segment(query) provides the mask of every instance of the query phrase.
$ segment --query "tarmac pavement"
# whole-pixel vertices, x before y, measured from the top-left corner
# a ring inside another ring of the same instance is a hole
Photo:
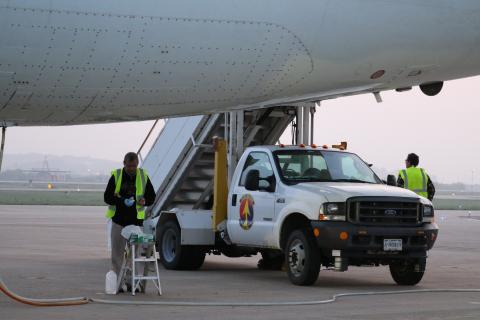
[[[52,298],[84,296],[101,299],[165,301],[246,302],[321,300],[330,298],[334,293],[401,290],[414,288],[397,286],[391,278],[387,267],[367,268],[351,268],[344,273],[322,270],[316,285],[309,287],[292,286],[284,272],[257,270],[258,257],[232,259],[221,256],[208,256],[202,269],[198,271],[172,271],[161,269],[161,279],[164,295],[160,297],[155,294],[151,283],[146,294],[138,294],[134,297],[126,293],[115,296],[104,295],[105,274],[109,268],[109,255],[107,247],[106,224],[103,207],[23,206],[0,206],[0,275],[10,289],[21,295],[34,298]],[[428,293],[421,294],[368,296],[343,298],[333,304],[302,306],[244,307],[196,307],[109,305],[93,303],[84,306],[39,308],[20,304],[0,295],[0,319],[95,319],[107,317],[111,319],[354,319],[480,319],[480,293]],[[441,230],[436,245],[429,255],[425,277],[414,289],[457,288],[480,288],[480,212],[450,211],[437,211],[436,218]]]

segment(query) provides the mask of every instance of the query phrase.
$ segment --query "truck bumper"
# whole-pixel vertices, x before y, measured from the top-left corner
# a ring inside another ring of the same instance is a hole
[[[312,226],[318,247],[325,253],[327,253],[332,250],[341,250],[341,256],[351,258],[403,258],[426,257],[426,251],[432,248],[437,237],[438,233],[438,225],[434,223],[426,223],[419,226],[411,227],[387,227],[365,226],[357,225],[347,222],[313,221]],[[385,239],[402,239],[402,251],[384,251],[383,245]]]

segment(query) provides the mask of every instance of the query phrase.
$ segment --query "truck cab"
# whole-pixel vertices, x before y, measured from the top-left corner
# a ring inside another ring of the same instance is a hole
[[[427,251],[432,248],[438,233],[438,227],[434,222],[434,209],[431,202],[411,191],[385,184],[358,155],[347,151],[313,146],[278,146],[257,146],[247,148],[240,159],[230,182],[226,207],[226,218],[221,227],[202,232],[194,226],[187,227],[187,216],[196,212],[175,212],[180,238],[192,238],[192,232],[189,236],[180,234],[192,229],[205,240],[183,245],[185,254],[205,256],[206,252],[238,256],[262,253],[264,263],[276,261],[275,268],[285,267],[292,283],[299,285],[309,285],[316,282],[321,268],[345,271],[351,266],[371,266],[388,265],[393,278],[399,285],[416,285],[422,278],[426,265]],[[168,232],[159,224],[161,242],[168,242],[164,235]],[[213,212],[203,211],[204,221],[211,221]],[[207,225],[200,223],[196,215],[196,225]],[[162,261],[169,257],[161,253]]]

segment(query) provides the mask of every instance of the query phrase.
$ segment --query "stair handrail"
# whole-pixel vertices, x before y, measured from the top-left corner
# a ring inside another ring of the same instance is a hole
[[[154,123],[150,129],[142,143],[137,152],[138,157],[139,157],[141,163],[143,163],[144,159],[141,154],[141,152],[152,133],[159,121],[160,120],[164,120],[163,122],[163,126],[157,137],[160,136],[164,129],[167,121],[169,119],[156,119]],[[148,152],[147,155],[148,157]]]

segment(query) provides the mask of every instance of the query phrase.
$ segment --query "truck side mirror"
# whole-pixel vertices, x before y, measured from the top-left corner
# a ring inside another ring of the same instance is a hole
[[[262,189],[268,192],[275,192],[276,186],[276,180],[274,175],[272,173],[272,175],[262,180],[266,181],[268,184],[268,186]],[[259,187],[260,189],[260,186]]]
[[[250,191],[255,191],[259,190],[259,170],[250,170],[247,174],[245,182],[245,188]]]
[[[393,186],[397,186],[397,184],[396,177],[393,175],[388,175],[387,178],[387,185]]]

